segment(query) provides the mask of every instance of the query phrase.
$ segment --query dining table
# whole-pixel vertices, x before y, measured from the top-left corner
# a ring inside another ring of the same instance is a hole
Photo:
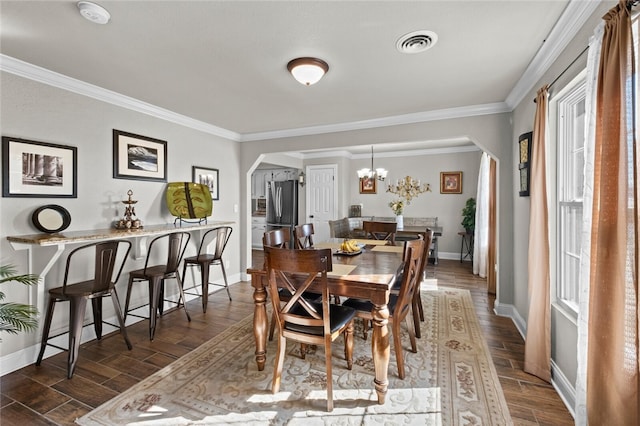
[[[402,263],[402,255],[403,247],[387,245],[386,241],[362,239],[355,240],[361,249],[356,253],[344,253],[340,251],[343,239],[336,238],[314,244],[314,248],[330,248],[332,252],[332,271],[327,273],[328,289],[330,294],[342,297],[366,299],[372,302],[373,334],[371,342],[373,363],[375,373],[374,384],[379,404],[384,404],[388,386],[387,374],[390,357],[390,347],[388,323],[389,317],[388,303],[391,290]],[[260,372],[264,369],[266,358],[266,345],[268,330],[268,318],[266,309],[268,281],[264,265],[255,265],[246,271],[251,277],[251,284],[253,288],[254,312],[253,327],[256,347],[255,352],[256,363]]]

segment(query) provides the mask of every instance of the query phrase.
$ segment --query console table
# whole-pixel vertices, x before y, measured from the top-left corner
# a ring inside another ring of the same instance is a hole
[[[229,226],[236,223],[231,221],[211,221],[207,223],[193,223],[152,225],[137,229],[122,229],[108,228],[104,229],[75,231],[52,234],[35,234],[6,237],[14,250],[27,250],[28,273],[40,275],[40,281],[37,287],[36,301],[32,300],[32,292],[29,293],[29,304],[36,306],[39,312],[44,312],[45,290],[45,277],[60,257],[68,244],[76,244],[119,239],[133,239],[132,255],[134,259],[140,259],[146,257],[147,243],[147,238],[172,233],[186,231],[200,234],[195,244],[199,244],[202,235],[206,230],[220,226]],[[33,259],[33,250],[38,247],[56,247],[56,251],[49,257],[47,262],[41,270],[35,270]]]

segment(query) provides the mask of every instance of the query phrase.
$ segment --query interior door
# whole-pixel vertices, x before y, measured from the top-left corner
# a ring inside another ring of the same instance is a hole
[[[329,238],[329,228],[328,221],[337,219],[337,192],[336,187],[337,165],[316,165],[312,166],[308,166],[306,172],[307,178],[306,205],[307,217],[304,223],[312,223],[314,226],[314,241],[320,242]]]

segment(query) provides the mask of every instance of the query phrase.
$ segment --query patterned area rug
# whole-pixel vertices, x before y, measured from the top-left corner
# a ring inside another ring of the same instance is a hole
[[[259,372],[255,362],[251,315],[203,345],[78,420],[79,425],[197,425],[220,424],[265,425],[334,425],[414,424],[429,425],[507,425],[512,423],[502,391],[467,290],[441,289],[421,292],[426,319],[422,325],[422,338],[418,340],[418,353],[414,354],[409,351],[408,333],[403,336],[406,376],[403,381],[398,378],[393,347],[389,368],[389,388],[384,405],[378,405],[373,383],[374,376],[370,340],[363,341],[361,329],[355,331],[354,365],[351,371],[346,369],[342,338],[337,339],[332,347],[333,356],[334,412],[326,412],[325,372],[323,346],[309,352],[303,361],[299,355],[299,345],[289,344],[279,393],[273,395],[270,389],[277,342],[268,342],[265,371]]]

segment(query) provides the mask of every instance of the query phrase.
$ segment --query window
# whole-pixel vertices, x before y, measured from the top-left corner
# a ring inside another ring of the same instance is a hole
[[[585,120],[586,86],[584,72],[579,76],[554,100],[556,115],[555,119],[557,148],[556,156],[557,162],[556,174],[557,218],[556,239],[557,243],[556,270],[556,302],[577,315],[578,307],[580,260],[583,208]]]

